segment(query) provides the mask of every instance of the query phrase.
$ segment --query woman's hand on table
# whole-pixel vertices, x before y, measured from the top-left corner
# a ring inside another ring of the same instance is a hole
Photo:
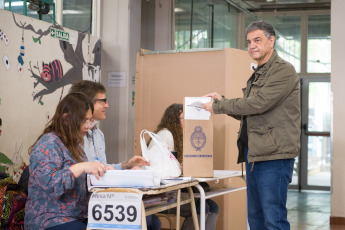
[[[101,162],[81,162],[83,163],[79,163],[75,164],[69,168],[72,172],[74,175],[74,176],[78,178],[82,173],[87,173],[92,174],[98,179],[102,176],[103,176],[106,171],[110,169],[110,167],[113,168],[112,166],[102,164]]]

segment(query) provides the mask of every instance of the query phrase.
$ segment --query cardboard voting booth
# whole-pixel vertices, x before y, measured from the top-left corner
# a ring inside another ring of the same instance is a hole
[[[226,48],[224,49],[204,49],[169,51],[150,51],[138,53],[136,65],[135,88],[135,99],[134,103],[135,115],[134,148],[134,153],[141,156],[140,137],[140,132],[145,129],[154,131],[159,123],[166,108],[173,103],[184,104],[184,97],[200,97],[211,92],[217,92],[227,98],[234,98],[243,96],[242,88],[246,87],[246,82],[253,72],[252,67],[253,61],[245,50]],[[212,154],[214,170],[241,170],[241,164],[237,164],[238,150],[236,144],[237,136],[240,122],[226,115],[214,115],[211,118],[213,124],[211,129],[213,133],[213,149]],[[217,224],[217,229],[238,230],[244,230],[246,225],[246,192],[242,191],[228,196],[214,198],[219,207],[219,214]],[[232,179],[231,183],[235,186],[243,186],[243,180]],[[193,123],[186,124],[187,126]]]
[[[213,177],[213,117],[211,113],[201,108],[202,104],[211,101],[211,97],[185,97],[184,102],[184,112],[183,135],[183,176],[198,177]]]

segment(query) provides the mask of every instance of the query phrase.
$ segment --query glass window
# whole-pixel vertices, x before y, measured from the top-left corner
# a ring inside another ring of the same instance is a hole
[[[330,132],[331,128],[331,87],[329,82],[311,82],[309,84],[308,113],[308,131],[319,132]]]
[[[91,22],[92,4],[92,0],[70,0],[66,1],[67,0],[63,1],[63,26],[72,29],[85,33],[90,33],[91,27]]]
[[[308,166],[307,170],[308,174],[308,186],[330,186],[331,177],[331,173],[330,169],[331,165],[331,144],[329,136],[324,136],[310,135],[308,138]],[[331,89],[330,82],[309,82],[308,105],[308,132],[330,132],[331,128]]]
[[[307,70],[308,73],[329,73],[331,69],[331,49],[330,26],[330,15],[312,15],[308,17],[308,35]]]
[[[192,19],[192,47],[190,48],[202,48],[211,47],[211,14],[210,16],[211,10],[211,6],[210,6],[204,2],[194,2],[193,4]]]
[[[175,0],[175,48],[178,49],[205,48],[219,48],[230,47],[237,48],[237,11],[228,3],[219,1],[217,2],[209,2],[197,0]]]
[[[195,2],[192,0],[176,0],[175,3],[175,45],[176,49],[204,48],[210,47],[210,17],[210,6],[204,2]]]
[[[91,22],[92,4],[92,0],[69,0],[63,2],[63,26],[72,29],[82,32],[86,33],[90,33],[91,27]],[[53,12],[54,8],[45,3],[46,2],[53,2],[53,0],[46,0],[45,2],[39,1],[38,4],[27,2],[27,16],[45,21],[50,23],[54,23],[53,16]],[[12,0],[10,6],[9,0],[5,0],[3,6],[4,10],[8,10],[18,14],[24,14],[23,4],[23,0]],[[42,14],[38,14],[39,9],[48,9],[48,13]]]
[[[262,16],[261,19],[273,25],[276,32],[276,37],[275,48],[280,57],[289,62],[293,65],[298,73],[301,71],[301,16]],[[246,25],[249,25],[253,20],[248,19]]]
[[[331,154],[330,150],[331,148],[331,144],[330,137],[320,136],[308,136],[308,169],[307,167],[308,176],[307,180],[309,186],[330,186],[331,180]]]
[[[214,31],[213,48],[237,48],[237,21],[238,23],[237,17],[238,13],[234,8],[229,5],[221,4],[214,6]]]
[[[42,2],[38,4],[31,3],[27,2],[27,16],[37,19],[38,19],[51,23],[53,23],[53,7],[50,7]],[[5,0],[4,3],[4,9],[19,14],[24,15],[24,9],[23,5],[25,3],[21,0],[12,0],[10,6],[10,2],[9,0]],[[49,13],[47,13],[39,15],[38,12],[40,9],[43,10],[49,10]]]
[[[191,20],[191,16],[192,0],[176,0],[175,3],[175,10],[174,8],[175,14],[175,49],[189,49],[190,47],[190,36]]]

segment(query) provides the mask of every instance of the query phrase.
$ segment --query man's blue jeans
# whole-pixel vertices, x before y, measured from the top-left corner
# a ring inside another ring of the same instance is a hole
[[[290,230],[290,225],[287,219],[287,210],[286,206],[288,186],[292,178],[293,168],[295,159],[290,159],[266,161],[261,162],[249,163],[247,157],[248,149],[245,149],[246,171],[247,193],[247,199],[248,221],[251,230]]]

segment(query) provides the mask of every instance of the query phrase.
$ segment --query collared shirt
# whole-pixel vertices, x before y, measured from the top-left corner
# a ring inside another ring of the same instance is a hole
[[[96,127],[92,128],[94,129],[88,130],[88,134],[84,136],[84,150],[89,161],[98,161],[104,164],[108,164],[107,162],[105,150],[105,142],[104,135],[100,129]],[[111,164],[115,169],[120,170],[122,169],[121,164],[122,166],[122,162],[117,164]]]

